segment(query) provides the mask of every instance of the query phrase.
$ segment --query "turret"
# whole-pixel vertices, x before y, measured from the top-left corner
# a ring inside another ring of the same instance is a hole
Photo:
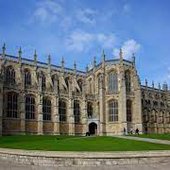
[[[154,81],[152,81],[152,88],[154,88]]]
[[[34,63],[36,67],[37,64],[37,54],[35,49],[34,54]]]
[[[146,78],[145,81],[145,86],[148,87],[148,82]]]
[[[64,63],[65,65],[64,57],[62,57],[61,64],[61,70],[64,74]]]
[[[22,50],[20,46],[18,53],[18,61],[21,65],[22,57]]]
[[[136,59],[135,58],[135,54],[133,52],[132,57],[132,61],[134,67],[135,65],[136,60],[135,62]]]
[[[95,69],[96,65],[96,57],[94,56],[93,66]]]
[[[76,66],[76,61],[74,61],[74,73],[76,74],[77,71]]]
[[[164,82],[162,86],[162,90],[167,91],[168,91],[168,86],[166,82]]]
[[[124,62],[123,61],[123,52],[121,48],[120,49],[119,55],[120,63]]]
[[[2,57],[4,60],[6,53],[6,46],[4,42],[2,49]]]
[[[103,69],[105,66],[105,60],[106,56],[104,51],[103,49],[102,56],[102,65]]]

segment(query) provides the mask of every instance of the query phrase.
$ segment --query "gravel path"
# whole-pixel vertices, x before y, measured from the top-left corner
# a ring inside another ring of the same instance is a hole
[[[170,141],[166,140],[154,139],[149,138],[145,138],[130,136],[113,136],[118,138],[129,139],[134,140],[147,142],[161,144],[165,144],[170,145]]]

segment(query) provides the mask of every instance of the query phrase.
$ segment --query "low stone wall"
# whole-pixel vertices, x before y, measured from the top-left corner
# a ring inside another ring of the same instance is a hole
[[[10,163],[16,163],[24,165],[31,165],[60,167],[77,166],[91,166],[89,167],[96,166],[110,166],[119,165],[140,164],[153,164],[166,163],[170,162],[170,151],[149,151],[143,152],[145,151],[139,152],[66,152],[44,151],[28,151],[16,149],[0,149],[0,161],[7,161]]]

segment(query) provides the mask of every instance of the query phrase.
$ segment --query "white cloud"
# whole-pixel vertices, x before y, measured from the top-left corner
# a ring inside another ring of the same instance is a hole
[[[106,35],[104,34],[97,34],[97,40],[101,43],[103,48],[109,48],[107,49],[112,48],[113,48],[114,44],[115,46],[116,40],[116,36],[113,34]]]
[[[33,14],[33,18],[31,18],[35,21],[38,21],[46,23],[47,22],[52,22],[57,21],[55,20],[59,17],[58,16],[62,15],[62,12],[63,10],[60,4],[59,5],[56,1],[52,0],[44,0],[37,3],[37,6]]]
[[[73,51],[75,50],[80,52],[84,50],[87,46],[89,46],[90,43],[94,40],[94,36],[91,34],[81,31],[76,31],[72,33],[66,41],[66,45],[69,50],[73,50]]]
[[[127,59],[129,59],[132,55],[133,53],[137,53],[139,50],[141,46],[141,45],[134,40],[135,39],[131,39],[126,41],[125,41],[122,46],[121,48],[122,48],[123,53],[123,57]],[[113,50],[113,54],[116,56],[120,55],[119,54],[119,48],[118,50],[117,48]]]
[[[109,34],[107,35],[102,33],[94,34],[82,31],[79,30],[72,33],[71,34],[67,39],[66,42],[66,46],[68,50],[81,52],[88,49],[93,47],[95,45],[93,44],[98,45],[102,48],[108,49],[112,49],[115,46],[116,42],[116,36],[113,34]]]
[[[76,18],[80,21],[86,24],[95,24],[96,20],[95,22],[95,17],[96,11],[95,11],[91,9],[82,9],[84,10],[80,9],[76,12]]]
[[[70,17],[64,17],[60,23],[60,26],[65,30],[66,30],[71,26],[72,22],[72,18]]]

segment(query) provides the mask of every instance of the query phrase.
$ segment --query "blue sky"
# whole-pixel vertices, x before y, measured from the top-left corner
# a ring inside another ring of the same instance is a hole
[[[42,61],[47,61],[47,54],[51,54],[53,63],[59,65],[62,57],[64,56],[67,67],[72,67],[75,60],[79,69],[85,69],[86,65],[93,61],[93,57],[96,56],[98,62],[100,61],[103,48],[108,59],[116,58],[118,54],[118,50],[122,47],[124,54],[124,58],[131,59],[132,53],[135,53],[136,57],[136,64],[142,83],[146,77],[151,85],[153,79],[156,85],[165,81],[166,81],[170,84],[170,19],[170,0],[83,0],[31,0],[27,1],[21,0],[0,0],[0,45],[2,46],[5,41],[7,48],[7,53],[13,55],[17,55],[18,48],[21,46],[23,51],[23,56],[27,58],[33,58],[34,49],[36,49],[38,54],[38,59]]]

